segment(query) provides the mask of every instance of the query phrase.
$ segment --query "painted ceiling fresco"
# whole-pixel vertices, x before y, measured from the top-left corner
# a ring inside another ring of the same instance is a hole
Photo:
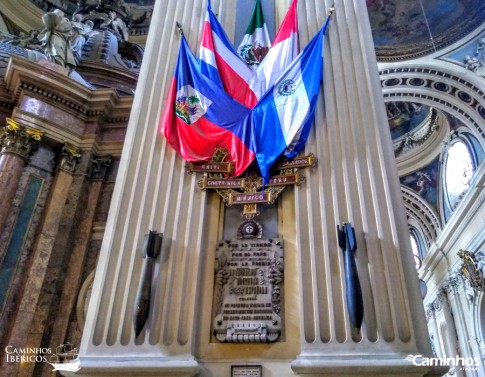
[[[393,140],[400,138],[418,127],[423,125],[426,118],[430,113],[431,110],[428,106],[416,103],[406,102],[390,102],[386,104],[386,108],[391,135]]]
[[[438,185],[439,159],[436,159],[426,167],[416,172],[400,178],[401,184],[402,184],[410,188],[419,194],[419,195],[436,209],[438,209]]]
[[[473,30],[485,21],[485,1],[481,0],[366,0],[377,54],[380,60],[390,60],[417,57],[434,51],[449,45]]]

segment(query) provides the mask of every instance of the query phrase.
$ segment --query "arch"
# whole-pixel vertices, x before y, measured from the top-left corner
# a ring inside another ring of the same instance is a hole
[[[442,227],[439,217],[434,208],[419,196],[417,193],[403,185],[401,185],[401,189],[403,196],[404,203],[409,225],[421,232],[422,237],[426,244],[426,248],[429,248],[441,231]]]
[[[454,116],[468,126],[473,134],[482,144],[485,140],[485,87],[479,77],[463,68],[459,69],[444,62],[439,62],[439,64],[425,63],[419,65],[415,63],[402,64],[398,67],[393,65],[381,66],[379,73],[385,101],[404,101],[422,103],[441,110]]]

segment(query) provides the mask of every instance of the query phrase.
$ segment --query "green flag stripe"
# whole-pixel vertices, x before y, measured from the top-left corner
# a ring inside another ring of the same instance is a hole
[[[256,0],[255,7],[251,20],[251,21],[246,31],[246,34],[251,35],[252,35],[257,28],[262,28],[264,23],[262,8],[260,0]]]

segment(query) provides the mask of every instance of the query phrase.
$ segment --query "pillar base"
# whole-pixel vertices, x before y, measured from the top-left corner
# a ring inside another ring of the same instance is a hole
[[[363,376],[411,376],[416,377],[421,376],[442,376],[447,373],[449,366],[433,366],[413,365],[412,362],[403,358],[374,358],[365,356],[350,358],[343,358],[336,355],[334,358],[330,359],[326,357],[316,356],[311,356],[299,357],[291,363],[291,368],[297,376],[311,377],[322,376],[346,376],[350,377]]]
[[[68,377],[85,377],[128,376],[132,377],[141,376],[147,377],[174,376],[188,377],[195,376],[199,370],[199,365],[192,356],[166,359],[159,356],[148,357],[134,356],[118,356],[90,357],[79,357],[80,363],[80,369],[76,372],[61,371],[62,375]]]

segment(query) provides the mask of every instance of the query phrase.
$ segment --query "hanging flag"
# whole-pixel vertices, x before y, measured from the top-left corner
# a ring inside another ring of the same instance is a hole
[[[184,36],[182,34],[174,75],[166,108],[160,124],[161,131],[172,146],[186,161],[207,161],[212,157],[216,148],[224,147],[228,150],[235,167],[235,176],[240,175],[255,158],[254,152],[250,150],[252,137],[251,128],[248,124],[250,109],[237,102],[220,87],[213,85],[212,81],[200,73],[198,62],[190,49]]]
[[[266,23],[265,24],[261,2],[260,0],[256,0],[252,16],[244,37],[237,50],[238,54],[241,58],[252,70],[256,70],[259,65],[268,52],[271,45]]]
[[[202,36],[200,56],[201,71],[215,82],[222,85],[229,94],[239,102],[252,109],[259,100],[298,54],[297,32],[298,28],[297,15],[297,0],[293,1],[282,23],[269,52],[255,71],[251,70],[237,54],[222,27],[213,12],[209,1]]]
[[[266,56],[258,67],[251,81],[251,87],[256,94],[259,100],[276,81],[295,59],[299,53],[298,38],[297,0],[293,0],[282,23],[276,35],[271,48]]]
[[[252,121],[255,133],[254,146],[257,161],[263,177],[263,185],[269,181],[270,170],[275,161],[283,154],[288,158],[293,158],[303,149],[313,122],[314,112],[318,97],[321,83],[323,79],[323,50],[325,33],[330,17],[329,16],[321,30],[309,43],[273,86],[261,99],[257,105],[252,111]]]
[[[200,56],[200,60],[201,72],[213,81],[217,83],[221,83],[227,92],[240,103],[252,108],[257,102],[257,97],[250,86],[250,82],[253,76],[253,72],[240,58],[235,50],[221,25],[212,10],[210,0],[208,0],[208,6],[201,39]]]

